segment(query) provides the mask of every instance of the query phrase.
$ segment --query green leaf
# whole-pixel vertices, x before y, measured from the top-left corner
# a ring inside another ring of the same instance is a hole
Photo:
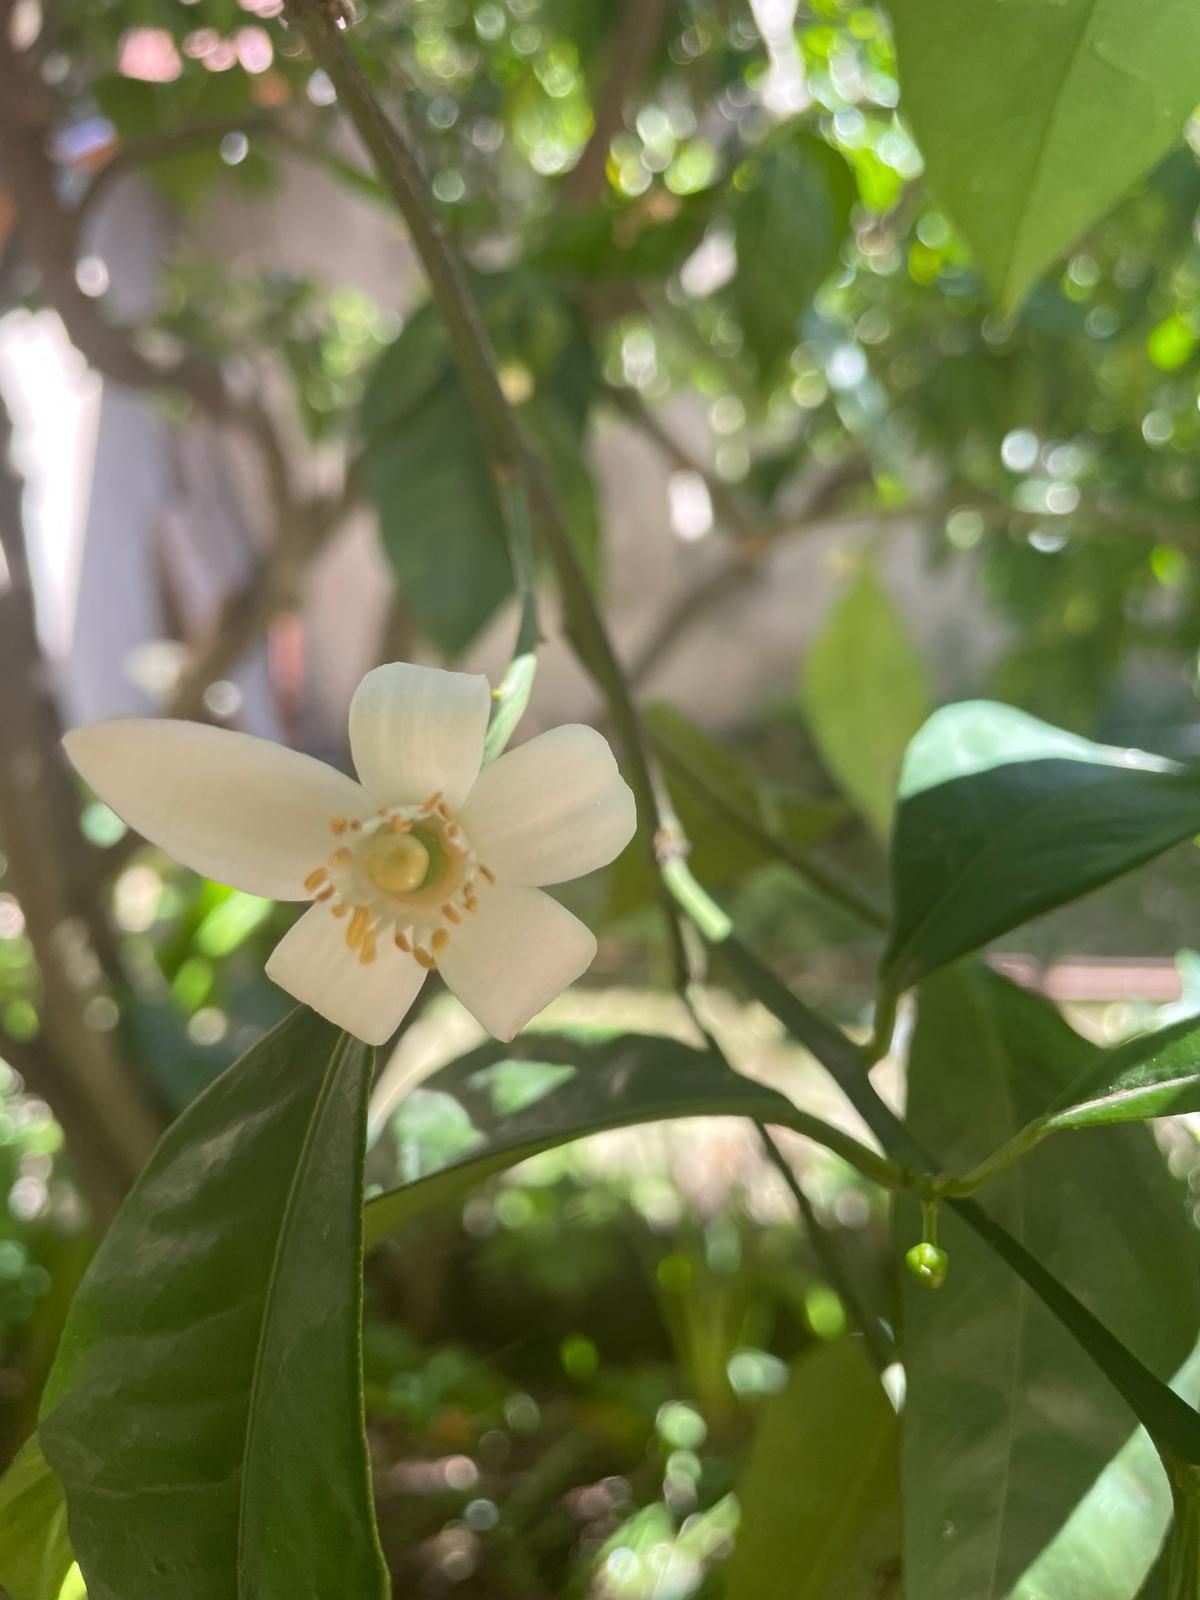
[[[361,1402],[361,1195],[365,1105],[372,1059],[367,1049],[301,1008],[220,1077],[170,1128],[102,1242],[73,1303],[39,1423],[42,1446],[65,1488],[73,1542],[92,1600],[158,1600],[171,1593],[197,1600],[281,1600],[301,1594],[320,1600],[384,1595],[385,1573],[375,1536]]]
[[[1032,0],[890,0],[896,33],[902,105],[925,158],[931,184],[971,246],[987,279],[1005,307],[1017,306],[1037,276],[1181,138],[1185,123],[1200,97],[1200,12],[1187,0]]]
[[[745,336],[764,373],[773,373],[785,362],[799,336],[799,320],[823,282],[836,267],[857,195],[855,176],[843,157],[823,140],[796,123],[788,123],[771,135],[734,175],[732,212],[738,269],[730,287]]]
[[[437,1172],[370,1200],[366,1207],[366,1240],[369,1247],[433,1208],[457,1199],[487,1178],[535,1154],[603,1130],[679,1117],[715,1115],[747,1116],[786,1125],[793,1122],[797,1112],[782,1095],[735,1072],[714,1055],[663,1037],[632,1034],[588,1040],[554,1035],[529,1034],[509,1045],[486,1043],[425,1080],[422,1089],[451,1097],[469,1117],[463,1143],[473,1127],[477,1135],[467,1153]]]
[[[949,961],[1045,911],[1076,898],[1147,861],[1200,830],[1200,773],[1140,751],[1102,746],[1064,732],[1003,704],[976,700],[936,711],[914,739],[905,758],[892,850],[895,922],[882,967],[883,982],[897,992]]]
[[[810,733],[828,770],[879,835],[886,836],[891,821],[897,781],[906,746],[928,712],[931,696],[925,667],[903,627],[887,591],[871,566],[864,565],[837,600],[821,632],[809,647],[801,668],[800,695]]]
[[[67,1530],[66,1507],[61,1483],[45,1460],[36,1434],[27,1440],[0,1481],[0,1582],[13,1600],[58,1600],[75,1560]]]
[[[742,1514],[734,1550],[725,1570],[727,1600],[849,1600],[850,1596],[891,1594],[899,1571],[899,1429],[896,1415],[857,1340],[841,1339],[797,1360],[783,1394],[766,1400],[738,1491]]]
[[[1171,1504],[1164,1473],[1147,1441],[1128,1446],[1136,1421],[1107,1380],[1022,1281],[989,1251],[955,1215],[943,1214],[940,1241],[949,1254],[949,1276],[937,1296],[911,1284],[904,1287],[904,1358],[908,1377],[903,1445],[906,1587],[924,1600],[1037,1600],[1129,1600],[1155,1558]],[[1200,1274],[1183,1201],[1147,1129],[1104,1129],[1035,1151],[987,1187],[988,1209],[1141,1360],[1158,1373],[1175,1374],[1190,1357],[1200,1325]],[[917,1138],[934,1146],[953,1170],[964,1170],[1031,1120],[1099,1054],[1048,1003],[973,964],[944,973],[922,985],[909,1069],[909,1122]]]
[[[1063,1092],[1044,1121],[1048,1129],[1068,1129],[1200,1112],[1200,1021],[1193,1016],[1161,1030],[1134,1037],[1120,1046],[1098,1053],[1095,1063]]]

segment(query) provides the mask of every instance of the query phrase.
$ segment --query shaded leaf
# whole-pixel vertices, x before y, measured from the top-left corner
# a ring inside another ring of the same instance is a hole
[[[783,1393],[764,1402],[748,1462],[737,1487],[743,1512],[735,1547],[726,1569],[727,1600],[847,1600],[854,1596],[899,1596],[899,1425],[894,1411],[859,1342],[843,1338],[796,1360]]]
[[[892,849],[894,923],[881,974],[898,991],[952,959],[1132,869],[1200,830],[1200,773],[1141,751],[1102,746],[1057,729],[1007,705],[975,700],[936,711],[913,740],[905,757]]]
[[[864,566],[839,597],[819,634],[808,648],[801,670],[800,693],[808,729],[831,774],[879,835],[886,836],[892,817],[897,782],[906,746],[928,711],[931,698],[925,666],[904,629],[886,589],[870,566]]]
[[[61,1483],[45,1460],[36,1434],[26,1441],[0,1482],[0,1581],[13,1600],[58,1600],[75,1560],[68,1535],[66,1507]]]
[[[1056,0],[1052,3],[1013,4],[1011,0],[891,0],[897,43],[902,102],[916,134],[934,189],[968,241],[995,293],[1008,308],[1017,305],[1040,272],[1181,138],[1185,124],[1200,97],[1200,12],[1186,0],[1163,0],[1150,7],[1138,0]]]
[[[729,1069],[717,1056],[664,1037],[633,1034],[588,1040],[555,1035],[529,1034],[509,1045],[487,1042],[424,1081],[423,1090],[452,1098],[470,1119],[457,1136],[470,1148],[440,1171],[367,1201],[366,1240],[369,1247],[428,1211],[456,1199],[487,1178],[535,1154],[603,1130],[680,1117],[717,1115],[746,1116],[787,1125],[795,1110],[782,1095]]]
[[[839,152],[797,123],[788,123],[771,135],[735,174],[732,212],[738,269],[730,287],[747,342],[765,372],[774,372],[786,359],[798,338],[800,317],[837,264],[857,194],[855,176]]]
[[[1155,1557],[1169,1515],[1169,1488],[1154,1450],[1129,1442],[1136,1422],[1111,1385],[1026,1286],[952,1214],[945,1214],[941,1242],[951,1258],[946,1284],[936,1296],[910,1282],[904,1286],[904,1354],[908,1377],[903,1444],[906,1586],[924,1600],[1035,1600],[1130,1600]],[[1183,1200],[1146,1129],[1110,1128],[1034,1151],[986,1189],[987,1208],[1151,1369],[1169,1376],[1188,1360],[1200,1328],[1200,1277]],[[1099,1054],[1047,1002],[974,965],[954,969],[923,984],[910,1061],[909,1124],[955,1170],[964,1170],[1027,1123]]]
[[[74,1300],[45,1400],[39,1432],[47,1460],[63,1481],[73,1542],[92,1600],[161,1600],[164,1593],[209,1600],[382,1596],[385,1576],[375,1536],[360,1394],[361,1163],[370,1053],[312,1013],[300,1008],[225,1073],[172,1125],[104,1238]]]

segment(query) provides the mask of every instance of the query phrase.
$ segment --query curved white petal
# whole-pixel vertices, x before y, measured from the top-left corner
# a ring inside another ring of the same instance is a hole
[[[346,921],[334,918],[325,906],[316,904],[303,914],[275,949],[266,965],[267,975],[282,988],[322,1016],[368,1044],[381,1045],[390,1038],[409,1009],[427,975],[424,969],[388,941],[381,941],[377,958],[365,966],[346,945]]]
[[[135,830],[194,871],[254,894],[288,901],[309,898],[303,879],[331,852],[330,820],[337,815],[364,815],[371,803],[358,783],[314,758],[242,733],[184,721],[130,718],[98,723],[70,730],[63,741],[69,758],[94,791]]]
[[[439,790],[455,808],[467,794],[479,771],[491,703],[490,689],[486,677],[393,662],[368,672],[353,696],[349,717],[350,740],[355,766],[362,783],[378,801],[387,804],[418,803]]]
[[[477,911],[450,930],[450,942],[437,959],[448,988],[496,1039],[509,1041],[523,1026],[590,966],[596,951],[596,938],[579,919],[538,889],[500,885],[481,895]]]
[[[481,859],[505,883],[541,885],[566,882],[611,862],[627,844],[636,830],[636,809],[632,793],[620,775],[608,742],[594,729],[581,725],[565,725],[540,735],[508,753],[483,770],[460,814],[467,834]]]

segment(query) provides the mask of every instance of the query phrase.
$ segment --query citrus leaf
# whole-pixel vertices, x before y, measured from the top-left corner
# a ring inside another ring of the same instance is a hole
[[[905,1571],[907,1588],[925,1600],[1035,1600],[1130,1600],[1155,1558],[1170,1512],[1167,1478],[1149,1442],[1129,1446],[1136,1420],[1108,1381],[1034,1296],[953,1214],[940,1224],[950,1272],[937,1295],[909,1281],[904,1290],[904,1357],[908,1379],[904,1417]],[[1180,1195],[1146,1129],[1111,1128],[1034,1151],[987,1187],[988,1210],[1152,1370],[1169,1377],[1188,1361],[1200,1329],[1200,1288],[1195,1245]],[[909,1123],[917,1137],[934,1145],[954,1170],[964,1170],[1027,1123],[1099,1054],[1048,1003],[978,966],[964,964],[923,984],[910,1060]]]
[[[13,1600],[58,1600],[75,1560],[67,1530],[66,1507],[61,1483],[46,1462],[36,1433],[25,1442],[0,1482],[0,1581]]]
[[[385,1573],[375,1537],[362,1411],[360,1338],[362,1149],[371,1053],[307,1010],[300,1008],[211,1085],[169,1129],[99,1247],[72,1305],[38,1428],[46,1459],[63,1482],[73,1543],[92,1600],[160,1600],[168,1593],[199,1600],[281,1600],[301,1594],[320,1600],[384,1595]]]
[[[912,742],[905,757],[892,848],[894,925],[881,970],[884,983],[897,992],[958,956],[1117,877],[1200,831],[1200,773],[1144,752],[1099,745],[1057,729],[1009,706],[978,700],[949,706],[933,714]]]
[[[934,189],[971,246],[991,287],[1006,307],[1016,306],[1039,274],[1177,142],[1200,96],[1200,12],[1187,0],[1055,0],[890,0],[896,33],[902,106],[915,131]]]
[[[726,1567],[727,1600],[846,1600],[847,1596],[890,1593],[887,1582],[899,1569],[899,1429],[896,1415],[859,1342],[843,1338],[801,1358],[793,1366],[783,1393],[766,1401],[737,1491],[743,1514],[733,1554]]]

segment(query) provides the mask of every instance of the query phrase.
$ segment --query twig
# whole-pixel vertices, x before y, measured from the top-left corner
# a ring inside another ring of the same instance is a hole
[[[620,14],[611,27],[609,37],[609,61],[607,74],[595,99],[592,132],[577,163],[565,179],[562,187],[573,204],[593,204],[603,192],[610,145],[622,126],[626,104],[643,79],[662,40],[671,9],[670,0],[626,0]]]

